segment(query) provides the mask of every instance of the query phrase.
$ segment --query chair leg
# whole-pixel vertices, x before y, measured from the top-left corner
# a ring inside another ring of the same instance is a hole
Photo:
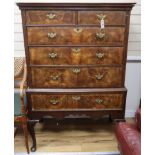
[[[18,127],[14,127],[14,139],[18,131]]]
[[[24,132],[25,144],[27,151],[28,155],[29,154],[29,150],[28,139],[28,134],[27,123],[25,121],[22,125],[23,131]]]

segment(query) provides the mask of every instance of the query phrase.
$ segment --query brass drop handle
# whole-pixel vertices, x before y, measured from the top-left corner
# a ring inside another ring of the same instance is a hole
[[[104,39],[105,37],[105,33],[101,32],[97,32],[96,34],[96,38],[99,39]]]
[[[52,38],[51,39],[55,38],[57,34],[52,32],[47,34],[48,38]]]
[[[97,14],[98,19],[100,20],[104,20],[106,17],[106,15],[101,14]]]
[[[102,74],[98,74],[94,76],[97,78],[95,79],[99,80],[103,79],[104,75]]]
[[[46,16],[50,19],[54,19],[56,16],[56,14],[52,13],[48,13]]]
[[[51,99],[50,102],[51,104],[56,105],[59,101],[60,100],[55,99]]]
[[[98,104],[99,104],[103,103],[103,99],[98,98],[94,101]]]
[[[79,48],[73,48],[72,51],[76,53],[78,53],[82,50]]]
[[[51,75],[50,78],[54,81],[56,81],[60,79],[61,78],[60,75]]]
[[[102,53],[98,52],[100,53],[96,53],[96,57],[99,59],[102,59],[105,55],[106,54]]]
[[[78,33],[82,32],[82,28],[74,28],[74,32]]]
[[[76,68],[72,69],[72,72],[76,74],[80,73],[80,68]]]
[[[49,52],[49,56],[51,59],[55,59],[57,57],[57,53],[55,52],[51,52],[50,54]]]
[[[72,99],[76,101],[78,101],[82,98],[79,96],[72,96]]]

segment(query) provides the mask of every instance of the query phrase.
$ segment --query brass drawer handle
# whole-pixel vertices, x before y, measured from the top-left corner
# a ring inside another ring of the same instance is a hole
[[[49,56],[52,60],[53,59],[57,57],[57,53],[53,52],[51,52],[50,54],[49,52]]]
[[[54,19],[56,16],[56,14],[52,13],[48,13],[46,16],[50,19]]]
[[[72,69],[72,72],[76,74],[80,73],[80,68],[76,68]]]
[[[99,104],[103,103],[103,99],[98,98],[94,101],[98,104]]]
[[[78,101],[82,98],[79,96],[72,96],[72,99],[76,101]]]
[[[99,59],[102,59],[105,55],[106,54],[102,53],[98,52],[100,53],[96,53],[96,57]]]
[[[49,33],[47,34],[48,38],[52,38],[51,39],[55,38],[57,34],[55,33]]]
[[[103,74],[99,74],[95,75],[95,76],[97,80],[101,80],[104,76]]]
[[[51,104],[56,105],[59,101],[60,100],[55,99],[51,99],[50,102]]]
[[[82,32],[82,28],[74,28],[74,32],[78,33]]]
[[[78,53],[82,50],[79,48],[73,48],[72,51],[76,53]]]
[[[60,75],[51,75],[50,78],[54,81],[56,81],[60,79],[61,78]]]
[[[106,15],[101,14],[97,14],[98,19],[100,20],[104,20],[106,17]]]
[[[105,37],[105,33],[101,32],[97,32],[99,33],[96,33],[96,38],[99,39],[104,39]]]

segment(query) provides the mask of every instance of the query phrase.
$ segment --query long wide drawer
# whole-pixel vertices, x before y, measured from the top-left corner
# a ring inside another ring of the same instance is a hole
[[[126,15],[125,11],[79,11],[78,14],[78,24],[81,25],[100,25],[100,23],[102,19],[104,20],[104,24],[107,25],[125,25],[126,19]]]
[[[88,27],[76,28],[70,27],[72,28],[64,27],[29,27],[27,28],[28,36],[28,44],[31,45],[106,45],[106,46],[110,45],[119,46],[123,46],[124,42],[124,38],[125,28],[123,27],[109,27],[101,31],[100,28]]]
[[[79,88],[79,87],[83,88],[88,87],[94,88],[92,87],[119,87],[123,86],[123,76],[124,68],[122,67],[93,67],[87,68],[89,67],[84,67],[78,68],[80,67],[66,67],[68,68],[62,67],[57,68],[45,67],[32,67],[31,70],[31,76],[32,83],[31,81],[30,87],[35,88],[70,88],[75,87]]]
[[[29,50],[30,60],[30,64],[33,65],[92,65],[96,64],[103,65],[119,65],[123,64],[123,47],[71,47],[30,47]]]
[[[114,92],[106,93],[108,92],[104,93],[81,93],[83,92],[79,93],[61,94],[43,93],[31,93],[28,95],[29,103],[30,104],[31,104],[32,111],[42,111],[61,110],[65,109],[67,110],[86,109],[90,109],[105,110],[110,109],[108,110],[123,109],[125,94],[122,92],[118,92],[112,93]]]
[[[52,10],[44,11],[38,10],[34,11],[35,10],[31,11],[26,11],[26,24],[32,24],[30,25],[36,24],[47,25],[64,24],[69,24],[67,25],[73,24],[71,25],[75,24],[75,12],[73,11],[57,11]]]

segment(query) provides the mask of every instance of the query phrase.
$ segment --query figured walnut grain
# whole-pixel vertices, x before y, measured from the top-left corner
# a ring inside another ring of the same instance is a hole
[[[36,10],[38,11],[27,11],[26,14],[26,24],[32,24],[30,25],[37,24],[48,25],[52,24],[50,25],[61,24],[74,24],[75,22],[75,12],[73,11],[58,11],[52,10],[44,11],[40,11]],[[50,15],[50,13],[55,15],[56,16],[52,19],[51,20],[48,16],[49,13]]]
[[[75,93],[77,94],[64,95],[58,94],[60,95],[46,94],[31,94],[32,109],[35,110],[43,110],[48,111],[58,109],[98,109],[122,109],[123,94],[119,93],[113,94],[106,94],[102,93],[96,94],[87,94]],[[49,101],[53,99],[56,99],[58,102],[55,104],[53,104]],[[96,100],[98,99],[102,100],[102,103],[97,103]],[[79,97],[79,100],[74,100],[73,96],[74,97]]]
[[[102,65],[100,64],[107,65],[119,65],[123,64],[123,47],[79,47],[31,47],[29,48],[30,58],[30,64],[35,65],[96,65],[94,64]],[[57,54],[55,58],[52,58],[48,55],[52,53],[53,53]],[[104,54],[103,55],[103,57],[99,59],[96,55],[98,53]],[[79,50],[79,52],[75,52],[72,50],[77,49]]]
[[[78,23],[81,25],[90,25],[88,24],[95,25],[100,25],[100,20],[97,16],[97,15],[101,15],[106,16],[104,20],[104,24],[107,25],[117,25],[122,26],[120,25],[125,25],[126,13],[122,11],[79,11],[78,14]]]
[[[124,36],[125,28],[123,27],[111,27],[105,28],[103,33],[105,33],[105,37],[102,39],[97,39],[95,34],[101,32],[100,28],[89,27],[81,28],[81,32],[75,32],[75,28],[71,28],[65,27],[62,28],[58,27],[28,27],[28,44],[31,45],[108,45],[119,46],[123,46],[124,42]],[[56,35],[54,38],[50,38],[48,37],[48,33],[56,33]]]
[[[62,67],[56,68],[36,67],[32,67],[31,71],[32,77],[32,87],[37,88],[42,88],[40,87],[47,88],[70,88],[72,87],[77,88],[82,87],[80,88],[91,87],[89,88],[98,87],[121,87],[122,85],[122,80],[123,68],[121,67],[89,67],[91,68],[83,67],[82,68],[76,67],[72,67],[66,68]],[[74,73],[73,70],[74,69],[80,69],[80,72],[78,73]],[[99,80],[95,77],[98,75],[104,76],[102,77],[103,78]],[[59,76],[59,78],[53,80],[52,76],[53,77],[57,77],[55,76]]]

